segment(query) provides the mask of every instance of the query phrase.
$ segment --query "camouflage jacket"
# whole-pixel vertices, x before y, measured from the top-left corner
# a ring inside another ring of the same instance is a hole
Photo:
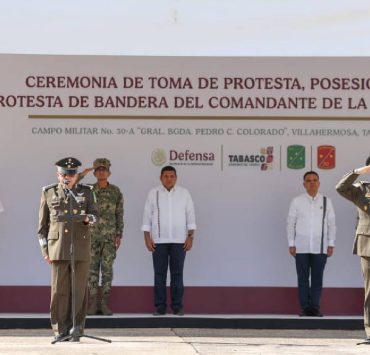
[[[95,197],[99,214],[98,223],[93,226],[92,231],[93,237],[106,238],[114,236],[122,237],[124,224],[123,217],[124,212],[123,207],[123,196],[120,190],[117,186],[110,184],[105,188],[100,188],[97,182],[91,186],[93,186],[93,193]]]

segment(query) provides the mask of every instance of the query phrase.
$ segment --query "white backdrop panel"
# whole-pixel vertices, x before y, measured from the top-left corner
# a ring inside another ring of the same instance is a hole
[[[114,285],[152,285],[153,277],[151,256],[145,249],[140,229],[143,207],[148,190],[159,182],[160,166],[154,165],[150,156],[157,148],[166,155],[166,163],[174,164],[178,170],[178,183],[189,189],[194,199],[198,228],[193,250],[187,255],[185,281],[189,286],[296,286],[295,265],[288,253],[286,237],[286,216],[291,198],[303,192],[302,175],[309,169],[317,170],[321,178],[321,191],[332,199],[337,217],[337,244],[334,255],[327,264],[325,284],[332,287],[360,287],[362,283],[358,260],[351,252],[356,220],[356,209],[335,192],[335,184],[346,171],[362,165],[370,153],[368,130],[369,110],[363,106],[356,109],[347,107],[348,98],[368,104],[369,89],[353,89],[309,90],[310,77],[368,78],[369,58],[191,58],[1,55],[0,59],[1,139],[0,196],[6,211],[0,215],[1,234],[0,245],[0,285],[49,285],[49,269],[42,259],[36,236],[41,187],[56,181],[54,162],[65,156],[75,156],[88,168],[96,157],[108,157],[112,163],[111,181],[122,189],[125,199],[125,221],[124,240],[115,264]],[[217,77],[221,83],[223,77],[297,77],[305,89],[250,89],[239,90],[183,88],[152,89],[145,84],[142,89],[130,90],[119,88],[32,88],[25,85],[27,76],[96,76],[114,77],[120,85],[122,76],[147,78],[152,75],[187,78],[195,84],[199,77]],[[174,96],[198,97],[204,108],[160,108],[32,107],[22,107],[19,98],[13,108],[9,96],[44,95],[59,96],[66,104],[70,95],[87,96],[91,103],[94,96],[162,96],[172,103]],[[316,97],[317,109],[212,109],[206,105],[210,96],[260,97],[264,96],[288,98],[297,96]],[[266,171],[261,170],[261,164],[237,166],[231,165],[230,156],[261,156],[261,149],[273,147],[273,162]],[[305,168],[291,170],[287,165],[287,148],[293,145],[305,146]],[[335,166],[331,169],[319,169],[317,165],[317,148],[324,145],[335,147]],[[214,156],[212,161],[188,160],[170,159],[173,154],[186,152]],[[341,109],[322,109],[322,97],[339,97],[345,103]],[[84,182],[94,182],[91,174]],[[184,114],[195,119],[184,119]],[[52,115],[70,115],[57,118]],[[170,134],[176,129],[180,134]]]

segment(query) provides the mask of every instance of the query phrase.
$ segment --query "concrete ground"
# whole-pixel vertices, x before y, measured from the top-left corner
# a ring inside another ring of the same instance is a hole
[[[81,338],[80,343],[63,342],[54,345],[50,343],[52,338],[50,329],[14,329],[0,330],[0,355],[13,354],[32,355],[36,354],[93,355],[107,354],[111,355],[134,354],[169,354],[173,355],[190,354],[279,354],[315,354],[319,355],[338,354],[370,354],[370,345],[355,345],[364,338],[364,331],[332,330],[265,330],[243,329],[175,329],[163,328],[137,329],[86,329],[86,334],[112,339],[112,343],[107,343],[88,338]]]

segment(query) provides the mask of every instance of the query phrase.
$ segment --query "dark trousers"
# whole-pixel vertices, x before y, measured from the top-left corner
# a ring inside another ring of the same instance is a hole
[[[186,253],[183,248],[184,243],[157,243],[155,250],[152,254],[153,255],[154,277],[154,302],[156,308],[166,309],[167,305],[166,300],[166,285],[168,265],[169,265],[171,278],[170,282],[171,304],[171,309],[176,310],[183,308],[183,295],[184,291],[183,278],[183,272],[185,257]]]
[[[295,258],[296,262],[296,267],[298,279],[298,283],[299,299],[300,305],[303,310],[313,309],[320,310],[320,301],[323,282],[323,274],[327,258],[326,254],[297,253]],[[311,286],[310,283],[310,275],[311,277]]]

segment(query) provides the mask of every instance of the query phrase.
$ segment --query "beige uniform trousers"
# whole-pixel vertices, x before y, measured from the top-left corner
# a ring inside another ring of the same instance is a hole
[[[55,335],[68,333],[72,326],[71,279],[71,270],[69,261],[52,261],[51,300],[50,308],[51,320],[51,324]],[[80,331],[83,332],[85,321],[87,305],[87,287],[90,263],[87,261],[75,261],[75,299],[76,321],[76,327],[79,327]]]

